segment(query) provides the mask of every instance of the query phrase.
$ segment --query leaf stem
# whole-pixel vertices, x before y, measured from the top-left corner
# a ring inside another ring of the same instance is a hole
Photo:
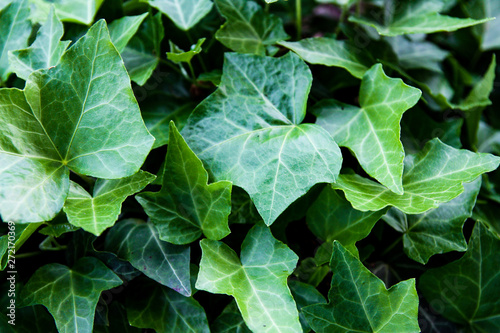
[[[33,257],[41,254],[44,253],[40,251],[37,251],[33,252],[29,252],[18,254],[16,255],[16,259],[19,259]]]
[[[334,32],[336,36],[336,39],[338,39],[338,36],[341,30],[341,26],[344,22],[347,15],[347,13],[349,9],[347,5],[345,5],[341,7],[341,14],[336,28]]]
[[[302,11],[301,0],[296,0],[296,24],[297,40],[300,40],[302,36]]]

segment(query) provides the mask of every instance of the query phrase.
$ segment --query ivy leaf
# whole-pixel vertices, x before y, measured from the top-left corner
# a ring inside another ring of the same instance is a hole
[[[405,162],[405,171],[403,177],[404,194],[399,196],[377,183],[357,175],[349,174],[340,175],[337,182],[333,184],[333,188],[342,190],[355,209],[365,211],[370,210],[375,211],[390,205],[395,207],[407,214],[420,214],[432,208],[437,208],[439,204],[453,199],[463,192],[463,183],[470,182],[483,173],[495,170],[500,162],[500,158],[489,154],[479,153],[474,153],[468,150],[456,149],[442,143],[439,139],[435,138],[427,143],[417,155],[407,155]]]
[[[335,181],[339,171],[342,159],[339,148],[328,133],[319,126],[312,124],[299,124],[304,119],[307,97],[311,84],[311,73],[307,66],[299,57],[291,52],[279,59],[250,55],[226,54],[221,84],[215,92],[198,105],[191,115],[183,131],[183,135],[194,152],[199,156],[216,180],[229,180],[246,191],[250,196],[266,224],[270,225],[291,203],[304,194],[316,183]]]
[[[500,250],[500,240],[481,223],[476,222],[467,251],[461,259],[439,268],[429,270],[420,277],[419,288],[431,305],[439,302],[441,315],[450,320],[468,326],[469,332],[493,332],[500,329],[500,300],[498,296],[498,286],[500,282],[500,276],[498,272],[500,261],[498,254]]]
[[[204,17],[209,13],[212,8],[213,4],[211,1],[207,0],[141,0],[142,2],[146,2],[150,5],[156,8],[170,18],[179,29],[186,31],[194,26]]]
[[[28,45],[28,39],[31,33],[32,27],[29,18],[30,12],[29,5],[27,0],[15,0],[9,4],[0,11],[0,31],[3,31],[0,35],[0,86],[7,80],[13,71],[9,63],[8,56],[8,52],[11,51],[24,48]]]
[[[110,40],[105,22],[101,20],[92,26],[86,35],[74,44],[62,57],[58,66],[33,72],[29,77],[24,91],[16,89],[0,89],[0,124],[3,129],[0,135],[0,164],[2,168],[0,175],[0,212],[5,220],[32,222],[51,220],[62,207],[69,190],[69,170],[94,177],[112,179],[125,177],[136,173],[144,161],[155,139],[148,132],[144,124],[121,58]]]
[[[314,287],[312,285],[294,280],[290,280],[288,284],[292,293],[294,300],[296,301],[299,312],[299,318],[304,332],[310,332],[311,328],[308,323],[302,311],[303,308],[309,305],[315,304],[326,303],[326,300],[322,294]]]
[[[234,300],[227,305],[219,316],[213,322],[210,327],[212,333],[251,333],[252,331],[248,328],[243,319],[237,305]]]
[[[412,259],[426,265],[429,258],[435,254],[444,253],[452,251],[466,251],[467,245],[462,230],[465,220],[472,215],[472,210],[475,204],[481,183],[480,178],[472,182],[464,184],[464,192],[454,199],[446,203],[440,204],[438,208],[426,211],[425,213],[416,215],[407,215],[403,213],[395,208],[390,209],[383,219],[397,231],[403,233],[403,244],[405,253]]]
[[[112,226],[118,218],[121,210],[121,206],[127,197],[140,191],[155,179],[155,176],[143,171],[139,172],[131,176],[119,179],[112,180],[98,179],[94,186],[93,195],[91,195],[82,187],[76,183],[71,181],[69,193],[63,208],[67,216],[68,220],[71,224],[82,228],[86,231],[98,236],[106,229]]]
[[[60,42],[60,40],[63,35],[63,26],[61,22],[55,14],[52,7],[49,16],[38,32],[36,39],[30,47],[26,49],[18,50],[9,52],[9,56],[10,68],[17,76],[26,80],[33,71],[44,68],[48,68],[57,65],[62,55],[71,42],[69,41]]]
[[[34,13],[35,19],[44,20],[49,12],[52,5],[54,6],[58,17],[64,22],[69,22],[87,25],[91,25],[97,12],[104,1],[104,0],[52,0],[29,0],[34,3],[36,8],[36,13]]]
[[[470,18],[458,18],[440,14],[440,12],[444,9],[445,5],[444,1],[416,0],[398,3],[397,9],[393,8],[387,11],[393,13],[392,17],[386,18],[387,24],[381,24],[373,19],[353,16],[349,17],[349,21],[370,26],[376,29],[380,35],[389,36],[394,36],[406,34],[414,34],[423,33],[428,34],[443,31],[453,31],[471,26],[477,25],[491,20],[495,18],[488,18],[477,20]]]
[[[298,257],[284,244],[274,239],[269,229],[262,224],[256,224],[248,233],[241,247],[241,262],[233,250],[222,242],[204,239],[200,243],[202,250],[202,258],[200,264],[200,270],[196,284],[197,289],[220,294],[227,294],[234,297],[247,326],[253,331],[298,332],[302,332],[298,317],[297,309],[287,284],[287,277],[291,274],[297,263]]]
[[[317,123],[328,131],[340,146],[348,147],[354,154],[365,171],[396,194],[403,194],[402,181],[404,150],[400,139],[400,123],[403,113],[417,103],[421,95],[420,90],[407,85],[400,79],[394,79],[385,75],[381,64],[376,64],[365,73],[361,84],[359,100],[361,108],[341,103],[334,100],[325,100],[317,104],[312,112],[317,116]]]
[[[221,181],[208,185],[208,175],[204,168],[202,163],[189,147],[177,130],[173,122],[170,122],[170,138],[163,175],[163,181],[161,190],[155,193],[151,192],[142,193],[136,196],[137,201],[142,205],[148,215],[159,231],[161,239],[176,244],[187,244],[193,242],[203,234],[210,239],[219,240],[230,234],[227,220],[231,209],[231,182]]]
[[[228,20],[217,32],[215,36],[222,44],[234,51],[241,53],[251,53],[259,55],[265,55],[267,47],[290,37],[285,33],[281,19],[271,14],[265,13],[261,7],[254,1],[236,0],[215,0],[216,5],[221,15]]]
[[[461,2],[462,7],[469,16],[476,19],[481,19],[487,17],[500,17],[500,2],[493,0],[470,0],[468,1]],[[481,50],[485,51],[500,48],[500,36],[497,32],[500,28],[500,19],[489,21],[484,24],[477,26],[475,26],[473,30],[479,38]]]
[[[171,288],[185,296],[191,296],[189,264],[190,258],[190,248],[186,246],[177,246],[160,240],[157,229],[151,224],[142,222],[140,220],[128,219],[118,222],[109,232],[106,237],[106,241],[105,245],[106,249],[115,253],[120,257],[130,262],[136,268],[152,279],[162,284]]]
[[[202,333],[209,333],[208,321],[203,307],[192,297],[186,297],[165,287],[156,284],[146,283],[141,283],[127,299],[126,308],[130,324],[136,327],[153,329],[158,333],[172,333],[179,332]]]
[[[332,38],[320,37],[318,38],[310,38],[301,40],[297,42],[279,42],[278,44],[283,46],[293,51],[306,61],[312,64],[318,64],[327,66],[340,67],[345,69],[355,77],[361,79],[370,66],[371,62],[364,54],[363,51],[350,41],[337,40]]]
[[[329,300],[328,304],[313,305],[303,308],[304,315],[314,331],[318,333],[351,332],[420,332],[417,319],[418,309],[418,297],[416,292],[414,279],[403,281],[393,286],[387,290],[383,282],[374,275],[357,259],[336,240],[333,244],[333,253],[330,264],[333,275],[331,286],[328,296]]]
[[[54,263],[43,266],[36,271],[22,290],[20,297],[21,301],[20,307],[38,304],[44,305],[54,317],[59,333],[92,333],[95,309],[101,292],[123,284],[121,279],[97,259],[92,257],[84,257],[78,261],[72,269],[60,264]]]
[[[15,254],[18,253],[21,247],[27,240],[38,228],[43,223],[38,223],[22,224],[16,225],[11,221],[8,225],[8,230],[6,234],[0,237],[0,271],[2,271],[7,267],[10,253],[10,259],[15,260]],[[12,239],[12,235],[14,236]]]
[[[149,13],[145,13],[135,16],[126,16],[122,18],[115,20],[108,25],[111,40],[119,52],[123,52],[123,51],[130,40],[136,33],[142,23],[148,14]]]
[[[183,62],[190,63],[192,58],[197,54],[199,54],[202,50],[202,45],[207,38],[200,38],[195,45],[192,45],[189,51],[184,51],[174,44],[173,42],[169,41],[170,48],[171,52],[167,52],[167,58],[175,63],[179,64]]]

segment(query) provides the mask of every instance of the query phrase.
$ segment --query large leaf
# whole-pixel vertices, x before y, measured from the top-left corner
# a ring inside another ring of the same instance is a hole
[[[155,176],[143,171],[139,172],[129,177],[112,180],[98,179],[95,183],[92,196],[82,187],[74,182],[70,182],[70,188],[69,193],[63,208],[70,223],[98,236],[106,229],[114,224],[120,214],[122,202],[129,196],[141,190],[155,179]]]
[[[232,50],[241,53],[251,53],[261,55],[265,55],[267,47],[290,37],[285,33],[281,19],[273,15],[264,12],[260,6],[255,2],[251,0],[214,0],[221,15],[225,17],[227,21],[217,32],[215,36],[220,42]]]
[[[45,305],[54,318],[59,333],[92,333],[95,309],[101,292],[123,284],[121,279],[101,262],[93,257],[86,257],[79,260],[72,269],[60,264],[49,264],[40,268],[35,272],[22,290],[20,298],[21,302],[20,306],[27,306],[37,304]]]
[[[311,74],[305,63],[293,53],[289,53],[279,59],[249,55],[227,54],[225,59],[222,80],[218,89],[206,99],[193,111],[183,132],[187,142],[217,180],[228,180],[241,187],[250,195],[263,219],[269,225],[293,202],[308,191],[315,183],[335,181],[339,171],[342,159],[338,146],[324,129],[314,124],[299,124],[304,120],[307,97],[311,84]]]
[[[200,242],[202,250],[202,256],[196,288],[214,293],[231,295],[235,298],[241,313],[247,325],[252,331],[259,332],[263,330],[273,332],[302,332],[298,317],[297,309],[287,284],[287,277],[291,274],[297,263],[297,256],[284,244],[274,239],[269,229],[262,224],[258,224],[250,230],[242,244],[241,253],[241,262],[233,250],[222,242],[204,239]]]
[[[352,22],[368,25],[376,29],[380,35],[393,36],[408,34],[426,33],[427,34],[442,31],[454,31],[463,28],[479,24],[492,20],[494,18],[489,18],[477,20],[470,18],[458,18],[440,14],[445,6],[445,0],[414,0],[412,1],[406,1],[396,2],[393,8],[388,8],[385,12],[393,14],[385,17],[385,24],[382,24],[370,18],[364,18],[352,16],[348,19]]]
[[[63,26],[61,22],[55,14],[52,8],[46,22],[42,26],[38,32],[36,39],[30,47],[26,49],[11,51],[9,55],[10,68],[17,76],[27,80],[28,76],[34,71],[39,69],[51,67],[57,65],[62,55],[70,43],[70,41],[61,42],[60,40],[63,35]]]
[[[33,16],[37,20],[44,20],[49,12],[52,5],[54,6],[58,17],[64,22],[69,22],[90,25],[94,20],[95,15],[104,1],[105,0],[29,0],[35,4],[36,12]]]
[[[407,155],[405,162],[405,171],[403,177],[404,195],[397,195],[378,183],[357,175],[349,174],[340,175],[337,182],[332,187],[342,190],[355,209],[365,211],[370,210],[375,211],[391,205],[408,214],[419,214],[436,207],[441,203],[449,201],[463,192],[463,183],[472,181],[483,173],[495,170],[500,162],[500,158],[492,155],[456,149],[442,143],[439,139],[435,138],[427,143],[417,155]]]
[[[381,65],[377,64],[365,73],[361,84],[359,100],[361,108],[349,105],[333,100],[325,100],[316,105],[313,112],[317,117],[316,123],[320,125],[328,131],[340,146],[348,147],[353,152],[365,171],[395,193],[403,194],[402,181],[404,151],[400,139],[400,123],[403,113],[417,103],[421,95],[420,90],[406,85],[401,79],[393,79],[385,75]]]
[[[109,29],[110,37],[113,43],[119,52],[123,52],[130,39],[135,35],[141,24],[149,13],[145,13],[135,16],[126,16],[122,18],[115,20],[109,24]]]
[[[162,188],[158,193],[148,192],[137,195],[136,198],[143,207],[148,215],[159,231],[160,239],[176,244],[188,244],[199,238],[203,234],[210,239],[218,240],[223,238],[229,234],[228,219],[231,208],[231,182],[224,181],[208,184],[208,176],[201,161],[191,150],[171,121],[169,134],[170,138],[162,180]]]
[[[383,282],[374,275],[357,259],[339,243],[335,241],[333,245],[334,249],[330,264],[333,276],[329,293],[329,303],[325,305],[321,304],[308,306],[303,309],[306,318],[315,332],[319,333],[350,332],[383,332],[387,333],[398,332],[403,333],[408,332],[420,332],[417,319],[418,307],[418,297],[416,292],[414,279],[404,281],[392,286],[388,291]]]
[[[500,240],[483,225],[477,221],[466,253],[462,258],[445,266],[430,270],[423,274],[419,283],[419,287],[430,304],[439,304],[439,312],[445,317],[454,322],[468,326],[468,330],[472,332],[497,332],[500,328],[500,299],[498,295],[498,288],[500,284],[500,274],[498,274],[498,268],[500,264]]]
[[[137,173],[153,143],[154,139],[148,132],[144,124],[130,85],[130,81],[119,55],[111,41],[104,21],[99,21],[63,55],[56,68],[39,70],[30,75],[24,91],[13,89],[0,89],[0,123],[3,130],[0,134],[0,212],[5,220],[32,222],[51,220],[61,208],[69,190],[69,170],[82,174],[102,178],[121,178]]]
[[[425,265],[432,255],[453,251],[466,251],[467,245],[462,230],[465,220],[472,215],[472,210],[476,202],[476,198],[480,189],[481,181],[478,179],[470,183],[464,184],[465,189],[463,193],[454,199],[422,214],[412,215],[407,215],[395,208],[391,208],[383,218],[390,225],[399,232],[403,233],[403,244],[405,253],[411,258]]]
[[[140,0],[148,3],[159,10],[170,18],[178,28],[186,31],[196,25],[202,18],[206,16],[214,4],[209,0]]]
[[[180,246],[171,244],[160,240],[157,229],[151,224],[143,222],[139,220],[129,219],[121,221],[109,231],[106,237],[106,249],[115,253],[120,257],[128,261],[136,268],[152,279],[175,290],[185,296],[191,295],[189,264],[190,258],[190,248],[186,246]]]
[[[332,38],[319,37],[317,38],[310,38],[301,40],[297,42],[279,42],[279,44],[297,53],[301,58],[310,63],[344,68],[357,78],[362,78],[364,74],[369,68],[371,64],[370,60],[364,55],[363,51],[350,41],[337,40]]]
[[[8,52],[11,51],[24,48],[28,45],[28,39],[31,33],[32,27],[29,18],[30,12],[28,2],[28,0],[15,0],[0,11],[0,87],[5,82],[13,71],[10,67],[8,57]]]

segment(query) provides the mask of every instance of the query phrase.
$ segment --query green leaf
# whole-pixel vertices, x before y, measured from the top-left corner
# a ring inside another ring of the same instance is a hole
[[[488,17],[495,17],[498,19],[487,22],[484,24],[474,27],[473,31],[478,35],[480,43],[481,50],[485,51],[500,48],[500,35],[497,33],[500,28],[500,21],[498,18],[500,15],[500,2],[493,0],[469,0],[461,2],[462,7],[469,16],[476,19],[482,19]]]
[[[136,268],[152,279],[162,284],[171,288],[185,296],[191,295],[190,276],[189,270],[190,252],[190,248],[186,246],[180,246],[171,244],[160,240],[157,229],[151,224],[142,222],[140,220],[128,219],[118,222],[109,232],[106,237],[106,241],[105,245],[106,249],[115,253],[120,257],[128,261]]]
[[[0,237],[0,271],[4,271],[7,266],[9,270],[13,270],[14,264],[13,267],[8,267],[9,259],[13,259],[12,263],[15,263],[15,259],[16,255],[21,247],[26,241],[38,228],[43,223],[16,224],[13,222],[8,223],[8,232]]]
[[[219,316],[213,322],[210,327],[212,333],[251,333],[252,331],[247,327],[235,301],[233,300],[227,305]]]
[[[326,242],[331,244],[333,240],[337,240],[353,254],[357,256],[358,252],[355,243],[368,235],[375,224],[385,212],[385,209],[373,212],[364,212],[354,209],[348,201],[341,195],[329,186],[326,186],[323,190],[317,200],[308,208],[306,220],[309,228],[315,236]]]
[[[403,177],[404,195],[398,195],[390,191],[381,185],[368,179],[352,174],[344,174],[339,176],[337,181],[333,188],[342,190],[355,209],[363,211],[371,210],[375,211],[391,205],[408,214],[419,214],[436,207],[441,203],[449,201],[456,197],[464,191],[463,183],[470,182],[483,173],[495,170],[500,163],[500,158],[489,154],[476,153],[466,150],[459,150],[442,143],[439,139],[435,138],[427,143],[417,155],[408,155],[405,160],[405,171]]]
[[[115,20],[108,25],[111,40],[119,52],[123,52],[123,51],[130,40],[136,33],[142,23],[148,14],[149,13],[145,13],[135,16],[126,16],[119,19]]]
[[[36,10],[34,17],[36,21],[44,20],[47,16],[52,5],[54,6],[58,17],[64,22],[69,22],[90,25],[94,22],[94,18],[97,12],[104,1],[105,0],[29,0],[34,3]]]
[[[132,327],[128,322],[124,306],[122,304],[115,301],[109,305],[109,326],[99,325],[94,326],[94,333],[141,333],[142,331],[140,328]]]
[[[421,95],[420,90],[407,85],[400,79],[394,79],[386,76],[381,65],[377,64],[365,73],[361,85],[359,99],[361,108],[349,105],[332,100],[325,100],[317,104],[312,112],[317,116],[317,123],[328,131],[340,146],[348,147],[354,154],[365,171],[396,194],[403,194],[402,181],[404,150],[400,139],[400,123],[403,113],[417,103]]]
[[[82,228],[86,231],[98,236],[106,229],[115,223],[121,211],[122,204],[128,196],[140,191],[155,179],[155,176],[144,171],[140,171],[132,176],[114,180],[98,179],[94,185],[93,194],[92,196],[82,187],[76,183],[71,181],[69,193],[63,208],[67,216],[68,220],[71,224]]]
[[[8,52],[11,51],[24,48],[28,45],[28,39],[31,33],[32,27],[29,18],[30,12],[29,5],[27,0],[15,0],[0,11],[0,39],[0,87],[7,80],[13,71],[9,63],[8,56]]]
[[[50,221],[45,223],[47,225],[38,232],[48,236],[60,237],[62,234],[75,231],[81,229],[73,225],[68,222],[67,217],[62,209],[56,217]]]
[[[322,303],[326,303],[326,300],[322,294],[315,288],[311,285],[301,282],[294,280],[290,280],[288,284],[294,299],[296,301],[299,312],[299,316],[300,322],[304,332],[310,332],[311,328],[308,323],[302,311],[303,308],[310,305]]]
[[[403,281],[393,286],[387,290],[383,282],[374,275],[355,257],[339,243],[336,240],[333,244],[334,249],[330,264],[333,275],[331,286],[328,296],[329,300],[328,304],[313,305],[303,308],[305,316],[314,331],[318,333],[351,332],[420,332],[417,318],[418,310],[418,299],[414,279]]]
[[[454,199],[446,203],[440,204],[438,208],[429,210],[422,214],[412,215],[407,215],[403,213],[395,208],[390,209],[383,219],[397,231],[402,233],[403,244],[405,253],[412,259],[425,265],[429,258],[435,254],[444,253],[452,251],[466,251],[467,245],[462,230],[464,222],[471,216],[481,184],[480,177],[473,182],[464,184],[464,192]]]
[[[241,53],[251,53],[259,55],[266,55],[266,47],[290,37],[285,33],[281,19],[269,13],[265,13],[261,7],[255,1],[235,0],[215,0],[216,5],[221,15],[227,19],[226,23],[218,30],[215,36],[222,44],[234,51]]]
[[[199,54],[202,50],[202,45],[207,38],[200,38],[195,45],[192,45],[189,51],[184,51],[174,44],[173,42],[169,41],[170,48],[171,52],[167,52],[167,58],[177,64],[184,62],[190,63],[192,58],[197,54]]]
[[[158,66],[161,52],[161,42],[164,37],[164,26],[163,28],[161,13],[154,15],[148,15],[137,32],[128,43],[121,55],[131,79],[139,85],[143,86],[151,76],[156,67]]]
[[[61,22],[55,14],[52,7],[49,16],[38,32],[36,39],[30,47],[26,49],[18,50],[9,52],[9,56],[10,68],[17,76],[26,80],[33,71],[44,68],[44,69],[52,67],[58,64],[62,55],[71,42],[69,41],[60,42],[60,40],[63,35],[63,26]]]
[[[110,40],[105,22],[101,20],[90,28],[87,34],[74,44],[62,57],[58,66],[33,72],[29,77],[24,91],[16,89],[0,89],[0,124],[3,129],[0,135],[0,164],[2,168],[0,175],[0,212],[4,220],[32,222],[51,220],[62,207],[69,190],[69,170],[94,177],[114,179],[129,176],[137,172],[144,161],[155,139],[148,132],[144,124],[121,58]]]
[[[241,247],[241,262],[233,250],[222,242],[204,239],[200,243],[202,250],[202,258],[200,264],[200,270],[196,284],[197,289],[220,294],[228,294],[235,298],[245,322],[252,331],[293,332],[302,332],[298,317],[297,309],[287,284],[287,278],[296,266],[298,257],[284,244],[274,239],[269,229],[262,224],[258,224],[249,231]]]
[[[97,259],[90,257],[86,257],[79,260],[72,269],[60,264],[55,263],[46,265],[38,269],[32,276],[21,292],[21,307],[37,304],[43,304],[54,317],[59,333],[92,333],[94,314],[100,293],[105,290],[121,285],[122,281],[113,272]]]
[[[291,203],[304,194],[316,183],[335,181],[339,171],[342,159],[338,146],[324,129],[314,124],[299,124],[304,119],[307,97],[311,84],[311,73],[307,66],[299,57],[291,52],[279,59],[249,55],[226,54],[221,84],[215,92],[198,105],[191,115],[183,133],[188,143],[216,180],[230,180],[249,194],[267,225],[271,224]]]
[[[473,231],[467,252],[462,258],[445,266],[427,271],[420,277],[419,288],[431,305],[439,302],[439,313],[451,321],[468,326],[468,332],[494,332],[500,330],[500,298],[498,298],[498,287],[500,283],[500,276],[497,271],[500,264],[500,240],[478,221]]]
[[[372,62],[364,55],[363,51],[352,42],[347,40],[338,40],[331,38],[320,37],[316,38],[310,38],[301,40],[297,42],[279,42],[278,44],[283,46],[293,51],[306,61],[312,64],[318,64],[327,66],[340,67],[345,69],[355,77],[361,79],[370,66]]]
[[[150,5],[156,8],[170,18],[179,29],[186,31],[194,26],[204,17],[209,13],[212,8],[213,4],[211,1],[207,0],[141,0],[142,2],[146,2]]]
[[[162,187],[159,192],[145,192],[136,196],[137,201],[142,205],[148,215],[159,231],[161,239],[176,244],[187,244],[193,242],[203,234],[210,239],[218,240],[223,238],[229,234],[228,219],[231,207],[231,182],[224,181],[208,184],[208,175],[201,161],[191,150],[171,121],[169,147],[166,158]]]
[[[175,333],[179,332],[200,333],[209,333],[208,321],[204,310],[194,298],[183,296],[176,292],[170,289],[156,284],[146,283],[141,283],[127,299],[126,308],[130,324],[136,327],[153,329],[158,333]]]
[[[349,21],[370,26],[376,29],[380,35],[389,36],[394,36],[406,34],[414,34],[423,33],[428,34],[443,31],[453,31],[489,21],[495,18],[488,18],[477,20],[470,18],[458,18],[440,14],[445,5],[443,1],[418,0],[408,1],[400,2],[396,10],[392,9],[387,11],[395,13],[392,17],[386,18],[387,23],[381,24],[373,19],[353,16],[349,17]]]

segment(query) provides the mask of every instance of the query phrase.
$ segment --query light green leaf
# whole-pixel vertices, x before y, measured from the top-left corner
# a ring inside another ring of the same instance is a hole
[[[10,67],[8,56],[8,52],[11,51],[24,48],[28,45],[28,39],[31,33],[32,27],[29,20],[30,10],[27,0],[15,0],[0,11],[0,39],[0,87],[7,80],[13,71]]]
[[[4,271],[7,266],[7,270],[13,270],[15,266],[15,259],[16,255],[21,247],[26,241],[38,228],[42,223],[20,224],[16,224],[13,222],[8,223],[7,234],[0,236],[0,271]],[[14,265],[11,267],[9,263],[9,259],[13,260]]]
[[[44,21],[48,14],[52,5],[54,6],[58,17],[64,22],[69,22],[90,25],[94,22],[94,18],[97,12],[104,1],[105,0],[30,0],[30,2],[34,3],[36,10],[32,17],[36,22]]]
[[[453,31],[489,21],[495,18],[488,18],[477,20],[470,18],[459,18],[438,14],[444,9],[445,5],[443,1],[421,0],[408,1],[400,2],[398,7],[393,10],[394,15],[388,19],[386,24],[381,24],[373,19],[350,16],[349,21],[370,26],[376,29],[380,35],[389,36],[394,36],[406,34],[411,34],[424,33],[428,34],[443,31]]]
[[[472,182],[464,184],[464,192],[454,199],[446,203],[440,204],[438,208],[429,210],[422,214],[412,215],[407,215],[395,208],[390,209],[383,219],[397,231],[402,233],[403,243],[405,253],[412,259],[426,265],[429,258],[435,254],[444,253],[452,251],[464,251],[468,248],[462,231],[463,225],[467,218],[471,216],[481,184],[480,178]]]
[[[233,300],[227,305],[219,316],[213,322],[210,327],[212,333],[251,333],[252,331],[248,328],[243,319],[236,303],[237,302]]]
[[[477,19],[482,19],[488,17],[496,17],[497,19],[478,26],[475,26],[473,30],[479,38],[481,50],[485,51],[500,48],[500,34],[497,33],[500,31],[500,13],[500,2],[493,0],[470,0],[466,1],[462,1],[461,4],[468,16]]]
[[[298,317],[297,309],[287,284],[287,278],[296,266],[298,257],[284,244],[274,239],[269,229],[262,224],[257,224],[248,233],[242,245],[241,252],[241,262],[233,250],[222,242],[204,239],[200,243],[202,250],[202,258],[200,264],[200,270],[196,284],[197,289],[220,294],[227,294],[234,297],[247,326],[254,332],[302,332]]]
[[[354,154],[365,171],[396,194],[403,194],[402,181],[404,150],[400,139],[400,123],[403,113],[417,103],[421,95],[420,90],[407,85],[400,79],[394,79],[385,75],[381,64],[376,64],[365,73],[361,85],[359,99],[361,108],[341,103],[334,100],[325,100],[317,104],[312,112],[318,117],[316,123],[328,131],[340,146],[348,147]]]
[[[153,72],[158,65],[161,52],[161,42],[164,37],[164,29],[163,27],[161,13],[154,15],[149,15],[144,21],[137,32],[128,43],[121,55],[131,79],[139,85],[143,86],[151,76]]]
[[[203,307],[192,297],[186,297],[168,288],[154,284],[143,282],[135,288],[133,293],[127,298],[126,309],[130,324],[136,327],[153,329],[158,333],[209,333],[208,321]]]
[[[190,248],[186,246],[180,246],[171,244],[160,240],[157,229],[151,224],[142,222],[140,220],[129,219],[118,222],[107,234],[105,246],[107,250],[116,253],[119,257],[128,261],[136,268],[152,279],[162,284],[171,288],[185,296],[191,296],[189,264],[190,260]]]
[[[299,312],[299,316],[300,322],[304,332],[310,332],[311,328],[308,323],[301,309],[310,305],[322,303],[327,303],[323,295],[314,287],[312,285],[294,280],[290,280],[288,284],[294,299],[296,301]]]
[[[84,257],[78,261],[72,269],[60,264],[54,263],[43,266],[36,271],[22,290],[20,297],[21,301],[19,307],[37,304],[43,304],[54,317],[59,333],[92,333],[95,309],[101,292],[123,284],[122,280],[101,262],[93,257]]]
[[[429,270],[420,277],[419,288],[430,305],[438,301],[440,305],[440,314],[451,321],[468,326],[468,332],[497,332],[500,328],[500,299],[498,295],[498,287],[500,283],[500,276],[498,269],[500,262],[500,240],[483,225],[477,221],[467,251],[461,259],[439,268]]]
[[[177,47],[173,42],[169,41],[170,48],[170,52],[167,52],[167,58],[175,63],[179,64],[183,62],[190,63],[192,58],[197,54],[199,54],[202,50],[202,45],[206,38],[200,38],[195,45],[192,45],[189,51],[184,51]]]
[[[261,7],[255,2],[251,0],[247,1],[243,0],[214,0],[219,11],[227,20],[225,24],[216,32],[216,38],[224,45],[234,51],[241,53],[251,53],[259,55],[266,55],[266,47],[288,38],[289,36],[285,33],[281,19],[271,14],[265,13]]]
[[[115,20],[108,25],[111,40],[119,52],[123,52],[123,51],[130,40],[136,33],[142,23],[148,14],[149,13],[145,13],[135,16],[126,16],[116,20]]]
[[[159,231],[161,239],[174,244],[187,244],[193,242],[203,234],[210,239],[218,240],[223,238],[229,234],[228,219],[231,207],[231,182],[221,181],[208,185],[208,175],[204,168],[202,163],[185,142],[172,121],[170,127],[170,138],[163,175],[163,181],[161,190],[155,193],[151,192],[142,193],[136,196],[137,201],[142,205],[148,215]]]
[[[337,40],[332,38],[321,37],[317,38],[310,38],[295,42],[279,42],[278,44],[283,46],[297,53],[301,58],[310,63],[336,67],[340,67],[345,69],[355,77],[361,79],[372,63],[364,54],[364,51],[359,48],[353,43],[347,40]]]
[[[333,275],[331,286],[328,296],[329,300],[328,304],[313,305],[303,308],[305,316],[314,331],[318,333],[370,332],[385,333],[391,333],[420,332],[417,319],[418,311],[418,299],[414,279],[403,281],[393,286],[387,290],[383,282],[374,275],[356,258],[336,241],[333,245],[334,249],[330,264]]]
[[[335,181],[339,171],[342,159],[338,146],[324,129],[314,124],[299,124],[304,119],[307,97],[311,84],[311,73],[307,66],[299,57],[292,53],[279,58],[262,57],[251,55],[226,54],[221,84],[215,92],[198,105],[191,115],[183,133],[188,143],[216,180],[230,180],[249,194],[267,225],[271,224],[291,203],[304,194],[316,183]]]
[[[26,80],[33,71],[44,68],[48,68],[57,65],[62,55],[71,42],[69,41],[60,42],[60,40],[63,35],[63,26],[61,22],[54,13],[53,7],[47,20],[37,33],[36,39],[30,47],[26,49],[18,50],[9,52],[9,56],[10,68],[17,76]]]
[[[144,161],[155,139],[148,132],[144,124],[121,58],[110,40],[105,22],[101,20],[89,29],[88,33],[73,45],[62,57],[58,66],[33,72],[29,77],[24,91],[13,89],[0,89],[0,125],[3,129],[0,135],[0,212],[4,220],[34,222],[51,220],[62,207],[69,190],[69,170],[94,177],[114,179],[129,176],[137,172]]]
[[[69,193],[63,208],[67,216],[68,220],[71,224],[82,228],[86,231],[98,236],[106,229],[115,223],[121,211],[121,206],[127,197],[140,191],[155,179],[155,176],[143,171],[139,172],[131,176],[114,180],[98,179],[94,185],[93,194],[92,196],[82,187],[76,183],[71,181]]]
[[[375,224],[385,212],[385,209],[373,212],[364,212],[354,209],[348,201],[341,195],[329,186],[326,186],[317,199],[308,209],[306,219],[309,229],[313,232],[315,236],[330,244],[336,239],[353,254],[358,256],[358,252],[355,243],[368,235]]]
[[[179,29],[186,31],[194,26],[204,17],[209,13],[212,8],[213,4],[211,1],[207,0],[141,0],[142,2],[146,2],[150,5],[156,8],[170,18]]]
[[[407,155],[405,162],[405,171],[403,177],[404,194],[399,196],[377,183],[357,175],[349,174],[340,175],[336,184],[332,184],[333,188],[342,190],[355,209],[365,211],[370,210],[375,211],[391,205],[408,214],[420,214],[432,208],[437,208],[439,203],[448,202],[463,192],[463,183],[470,182],[483,173],[495,170],[500,162],[500,158],[489,154],[476,153],[466,150],[456,149],[442,143],[439,139],[435,138],[427,143],[417,155]]]

